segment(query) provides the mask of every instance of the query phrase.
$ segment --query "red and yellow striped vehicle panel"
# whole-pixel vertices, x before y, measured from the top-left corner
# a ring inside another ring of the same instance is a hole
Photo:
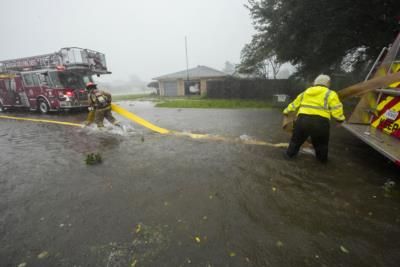
[[[400,96],[387,96],[382,99],[378,105],[377,110],[377,116],[374,117],[371,125],[376,128],[388,134],[396,137],[400,139]]]
[[[376,114],[373,118],[371,125],[372,126],[388,134],[400,139],[400,96],[383,95],[382,98],[377,107]],[[393,72],[397,72],[400,71],[400,65],[398,62],[397,64],[393,64],[392,69]],[[400,81],[389,86],[391,88],[400,88]]]

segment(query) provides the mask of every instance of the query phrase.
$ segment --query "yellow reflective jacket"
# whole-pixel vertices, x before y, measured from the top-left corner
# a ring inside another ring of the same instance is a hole
[[[290,112],[296,112],[297,110],[297,115],[302,114],[313,115],[317,115],[329,119],[333,117],[338,121],[344,121],[345,117],[343,113],[343,106],[338,97],[337,93],[324,86],[317,85],[306,89],[303,93],[299,94],[293,102],[289,104],[283,112],[284,114],[288,114]]]

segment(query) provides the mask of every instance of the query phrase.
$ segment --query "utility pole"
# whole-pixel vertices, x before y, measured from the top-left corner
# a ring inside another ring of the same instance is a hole
[[[187,40],[187,36],[185,36],[185,42],[186,58],[186,67],[187,77],[187,81],[189,81],[189,71],[188,66],[189,68],[188,55]]]

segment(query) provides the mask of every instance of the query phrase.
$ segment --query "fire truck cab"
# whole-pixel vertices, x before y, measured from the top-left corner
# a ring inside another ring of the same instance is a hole
[[[93,75],[99,76],[105,74],[110,74],[107,68],[104,54],[92,50],[73,47],[68,47],[54,53],[26,58],[0,61],[0,112],[7,109],[22,108],[38,111],[45,113],[52,111],[79,109],[88,107],[88,97],[84,86],[88,82],[93,82]]]

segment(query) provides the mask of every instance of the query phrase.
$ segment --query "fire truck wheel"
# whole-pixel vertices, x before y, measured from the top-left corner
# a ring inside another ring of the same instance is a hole
[[[42,98],[41,97],[38,101],[38,108],[39,112],[42,112],[40,113],[45,114],[49,112],[49,108],[50,109],[48,104],[46,100]]]

